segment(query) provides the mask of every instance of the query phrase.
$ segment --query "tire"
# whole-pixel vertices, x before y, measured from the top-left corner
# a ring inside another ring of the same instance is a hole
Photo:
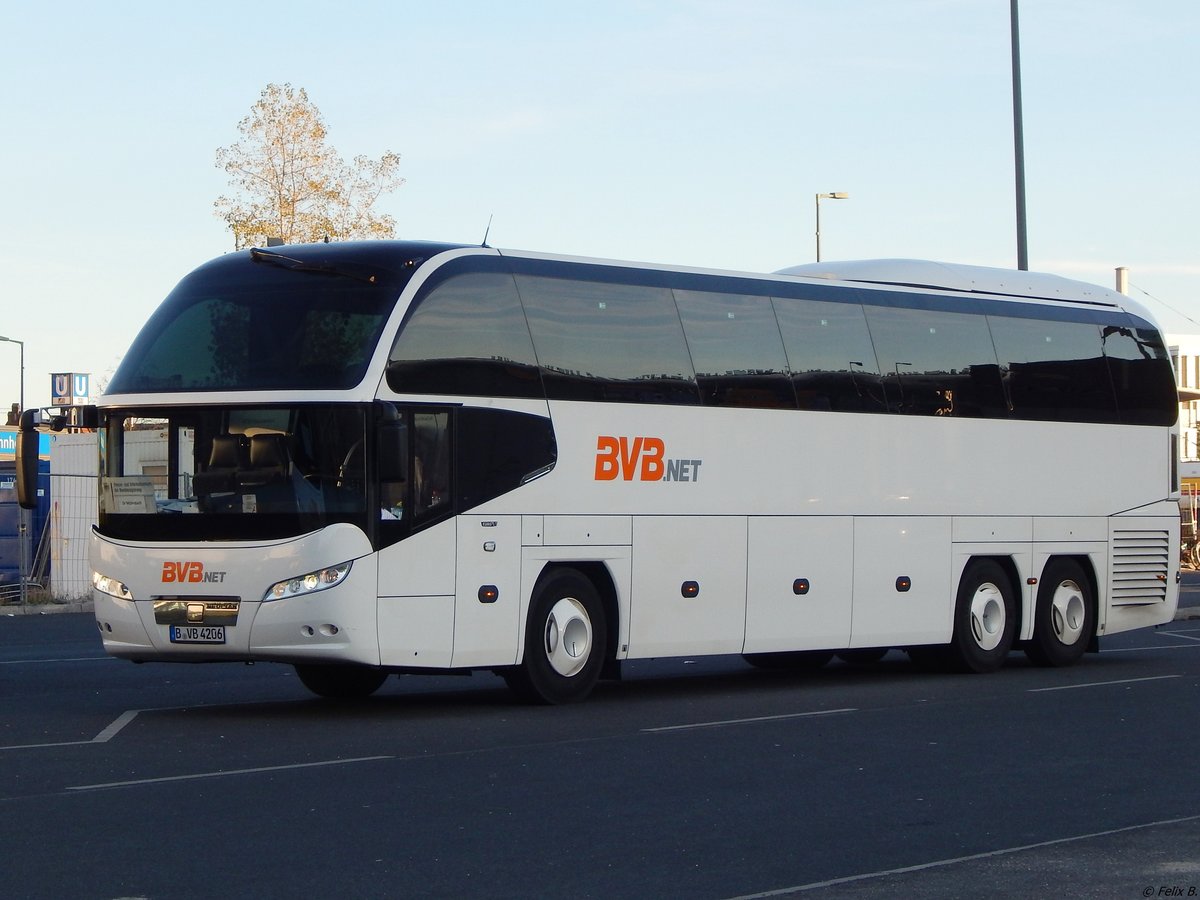
[[[749,664],[759,669],[772,670],[814,671],[825,666],[834,656],[833,651],[794,651],[792,652],[760,653],[747,654],[742,657]]]
[[[562,569],[549,574],[535,589],[527,617],[524,656],[521,664],[502,673],[511,690],[525,701],[546,704],[560,704],[581,701],[587,697],[599,679],[607,644],[607,625],[602,604],[594,585],[575,569]]]
[[[1034,617],[1034,635],[1025,647],[1026,655],[1038,665],[1058,667],[1072,665],[1080,659],[1090,643],[1096,627],[1096,603],[1090,583],[1079,563],[1070,559],[1055,559],[1048,564],[1040,580]]]
[[[1012,648],[1016,633],[1017,607],[1014,590],[1006,571],[995,561],[984,559],[971,562],[963,572],[956,600],[953,634],[948,650],[948,662],[954,671],[985,674],[1001,667]]]
[[[313,693],[322,697],[341,700],[360,699],[370,696],[383,684],[389,674],[384,671],[366,666],[340,665],[296,664],[294,668],[301,682]]]

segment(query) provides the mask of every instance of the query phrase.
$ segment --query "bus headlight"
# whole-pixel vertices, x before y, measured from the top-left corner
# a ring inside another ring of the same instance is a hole
[[[290,598],[309,594],[337,586],[345,579],[351,568],[351,561],[282,580],[269,587],[262,600],[267,601]]]
[[[133,595],[123,583],[98,572],[93,572],[92,577],[93,588],[102,593],[123,600],[134,600]]]

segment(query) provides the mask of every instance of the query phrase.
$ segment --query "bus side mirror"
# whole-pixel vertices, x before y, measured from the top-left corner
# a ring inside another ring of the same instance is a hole
[[[21,412],[19,430],[17,434],[15,455],[17,492],[19,505],[25,509],[35,509],[37,505],[37,491],[40,435],[36,429],[36,425],[40,411],[35,408]]]

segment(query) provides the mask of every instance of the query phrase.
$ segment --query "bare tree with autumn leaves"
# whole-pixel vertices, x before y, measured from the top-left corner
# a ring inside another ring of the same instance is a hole
[[[360,155],[347,165],[326,141],[327,133],[321,114],[304,89],[294,90],[290,84],[268,84],[249,114],[237,127],[242,139],[231,146],[217,149],[215,164],[229,175],[233,196],[220,196],[214,203],[216,214],[232,228],[236,249],[266,245],[268,238],[279,238],[288,243],[394,236],[395,218],[373,210],[378,198],[405,183],[398,173],[400,154],[386,152],[376,161]]]

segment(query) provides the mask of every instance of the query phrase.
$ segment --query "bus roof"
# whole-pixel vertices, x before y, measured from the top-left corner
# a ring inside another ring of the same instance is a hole
[[[794,266],[779,270],[776,274],[926,289],[1023,297],[1127,308],[1129,298],[1110,289],[1054,275],[1034,272],[912,259],[874,259],[866,260],[824,262]]]

